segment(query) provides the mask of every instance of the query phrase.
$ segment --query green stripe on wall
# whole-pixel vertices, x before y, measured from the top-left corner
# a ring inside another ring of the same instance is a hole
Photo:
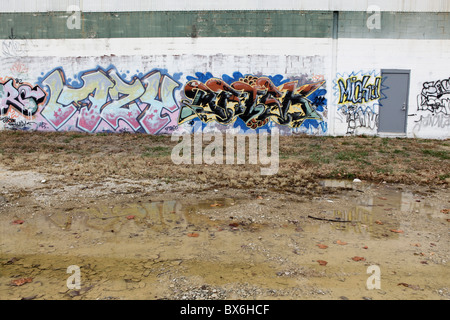
[[[310,37],[325,38],[332,37],[333,11],[219,11],[209,12],[201,11],[179,12],[175,11],[165,12],[119,12],[115,13],[99,12],[91,12],[81,13],[81,29],[68,29],[66,23],[70,14],[63,12],[31,13],[0,13],[0,38],[53,39],[104,38],[172,37]],[[381,12],[381,29],[369,30],[366,26],[367,18],[372,14],[364,12],[340,12],[338,37],[343,38],[435,39],[450,39],[450,19],[448,13]],[[261,45],[271,45],[269,42]]]

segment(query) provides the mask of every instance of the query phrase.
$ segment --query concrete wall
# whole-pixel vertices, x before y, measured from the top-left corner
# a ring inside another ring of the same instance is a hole
[[[409,98],[406,137],[450,138],[450,92],[448,62],[450,51],[448,1],[375,1],[381,11],[368,10],[359,2],[350,5],[349,1],[279,1],[276,5],[261,1],[239,1],[239,6],[181,1],[175,6],[139,1],[128,10],[118,1],[111,1],[108,7],[97,2],[67,1],[82,8],[79,17],[67,12],[64,1],[29,2],[25,7],[17,1],[5,3],[0,14],[0,34],[2,49],[0,53],[0,128],[32,130],[77,130],[89,132],[114,131],[144,132],[151,134],[170,133],[176,130],[191,131],[196,123],[202,123],[204,130],[222,130],[231,129],[250,132],[277,127],[285,134],[304,133],[319,135],[378,134],[378,116],[383,90],[381,69],[404,69],[410,72]],[[359,102],[342,96],[342,86],[350,78],[370,86],[372,94]],[[66,22],[72,18],[79,18],[79,28],[70,29]],[[214,12],[204,11],[214,5]]]

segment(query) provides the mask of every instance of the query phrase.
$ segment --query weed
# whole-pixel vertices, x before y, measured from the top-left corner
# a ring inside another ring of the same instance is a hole
[[[348,172],[344,170],[340,169],[336,170],[333,170],[330,174],[330,178],[341,179],[353,179],[357,176],[354,173]]]
[[[357,160],[363,157],[367,157],[368,156],[368,152],[366,151],[341,151],[336,155],[336,159],[343,161]]]
[[[146,146],[145,148],[144,146],[145,152],[142,153],[142,157],[162,157],[167,156],[171,154],[171,148],[163,146]]]
[[[398,155],[402,155],[408,157],[410,156],[408,155],[411,155],[404,150],[397,149],[393,150],[393,153]]]
[[[450,173],[446,173],[448,174],[439,175],[439,179],[442,180],[447,180],[445,179],[450,178]]]
[[[70,135],[66,137],[63,141],[65,143],[69,143],[73,140],[75,139],[84,137],[84,135],[83,134],[79,134],[75,133],[75,134]]]
[[[378,173],[387,174],[391,174],[393,173],[393,169],[389,167],[378,167],[374,170]]]
[[[312,154],[311,154],[309,158],[314,163],[330,163],[331,161],[332,160],[328,157],[324,156],[325,155],[321,152],[316,152]]]
[[[450,159],[449,153],[445,151],[436,150],[426,149],[425,149],[421,152],[425,155],[431,155],[431,156],[439,158],[445,160]]]
[[[321,145],[319,144],[311,144],[310,143],[309,148],[314,149],[321,149]]]

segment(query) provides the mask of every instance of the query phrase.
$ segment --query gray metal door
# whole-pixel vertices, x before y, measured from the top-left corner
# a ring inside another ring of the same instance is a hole
[[[378,131],[380,132],[393,133],[406,133],[406,123],[407,117],[410,74],[410,70],[381,70],[382,82],[381,95],[379,111],[379,124]]]

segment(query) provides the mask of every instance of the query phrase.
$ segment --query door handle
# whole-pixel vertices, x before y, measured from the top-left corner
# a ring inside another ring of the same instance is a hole
[[[403,103],[401,110],[404,111],[406,111],[406,103]]]

